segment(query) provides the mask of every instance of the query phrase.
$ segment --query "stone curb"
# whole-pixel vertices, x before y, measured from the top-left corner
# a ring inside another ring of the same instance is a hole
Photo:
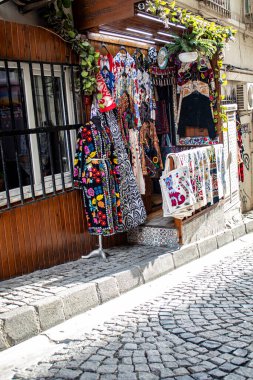
[[[76,286],[70,289],[59,292],[57,296],[53,296],[36,302],[29,306],[23,306],[5,313],[1,315],[0,322],[0,351],[30,338],[74,316],[87,311],[124,293],[132,289],[157,278],[181,266],[199,258],[241,237],[247,233],[253,232],[253,220],[245,218],[243,223],[230,229],[225,230],[220,233],[182,247],[178,250],[170,253],[163,254],[154,259],[143,262],[139,265],[135,265],[131,268],[117,273],[111,276],[102,278],[91,282]]]

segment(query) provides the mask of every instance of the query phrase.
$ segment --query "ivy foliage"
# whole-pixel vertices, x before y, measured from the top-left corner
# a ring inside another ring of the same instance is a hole
[[[80,58],[79,62],[81,67],[81,85],[85,95],[92,95],[96,90],[96,75],[98,71],[98,62],[99,54],[90,44],[86,37],[78,33],[73,26],[73,21],[71,13],[71,4],[72,0],[58,0],[49,5],[47,10],[44,16],[50,28],[54,30],[56,34],[63,38],[66,42],[70,43],[72,48],[79,57]]]

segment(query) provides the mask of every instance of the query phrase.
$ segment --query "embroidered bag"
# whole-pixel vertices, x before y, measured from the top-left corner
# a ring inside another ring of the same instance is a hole
[[[195,198],[191,184],[189,170],[188,166],[181,166],[173,170],[169,170],[170,157],[174,159],[176,158],[174,154],[169,154],[166,159],[165,169],[159,181],[160,183],[163,199],[163,216],[173,216],[177,218],[183,218],[192,214],[193,208],[195,202]]]

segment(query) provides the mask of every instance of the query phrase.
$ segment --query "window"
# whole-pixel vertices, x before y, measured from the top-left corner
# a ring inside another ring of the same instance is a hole
[[[200,1],[204,3],[204,4],[215,12],[225,17],[231,17],[231,11],[230,4],[230,0],[198,0]]]
[[[76,130],[81,121],[81,100],[79,88],[79,70],[78,66],[34,63],[0,61],[0,207],[6,206],[10,207],[13,202],[24,201],[30,198],[34,200],[37,196],[45,196],[50,193],[55,193],[72,187],[72,161],[74,150]]]

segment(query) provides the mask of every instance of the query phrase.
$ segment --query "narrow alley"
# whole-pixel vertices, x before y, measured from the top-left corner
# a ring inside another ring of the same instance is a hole
[[[48,379],[60,380],[67,379],[96,380],[156,380],[160,379],[195,380],[221,379],[232,380],[253,379],[253,277],[253,234],[250,234],[198,260],[184,266],[150,283],[141,286],[82,315],[76,317],[26,342],[0,353],[0,380],[17,379],[41,380]],[[28,368],[24,368],[25,363],[29,363]],[[47,341],[43,348],[40,344]]]

